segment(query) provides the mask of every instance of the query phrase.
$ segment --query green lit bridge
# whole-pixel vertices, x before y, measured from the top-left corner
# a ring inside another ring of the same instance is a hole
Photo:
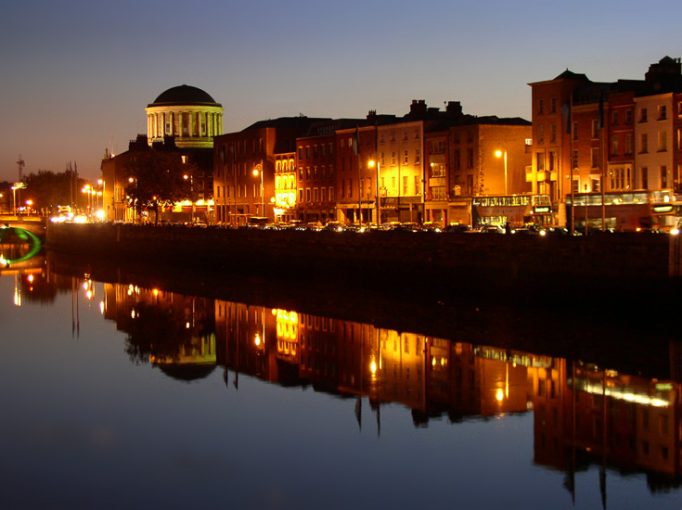
[[[42,248],[45,237],[45,227],[42,219],[2,216],[0,220],[0,269],[18,269],[31,267],[36,263],[32,260],[41,253]]]

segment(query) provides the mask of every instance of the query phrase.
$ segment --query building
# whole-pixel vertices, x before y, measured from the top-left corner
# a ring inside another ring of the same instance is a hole
[[[680,106],[678,98],[682,88],[682,66],[679,59],[666,57],[651,65],[643,80],[619,80],[615,82],[593,82],[584,75],[567,70],[552,80],[530,83],[532,90],[533,131],[532,168],[529,177],[534,193],[548,193],[556,206],[554,219],[557,224],[567,224],[566,204],[575,193],[598,193],[671,190],[678,186],[682,172],[680,165]]]
[[[147,138],[150,146],[157,142],[163,142],[166,137],[174,137],[176,146],[181,149],[192,148],[202,148],[209,149],[213,147],[213,137],[222,134],[223,112],[223,107],[218,103],[207,93],[201,89],[187,85],[181,85],[168,89],[161,94],[145,109],[147,116]]]
[[[276,216],[282,216],[282,207],[276,203],[276,162],[286,158],[289,162],[291,153],[296,152],[296,139],[308,133],[312,125],[330,120],[301,116],[259,121],[241,131],[224,134],[215,138],[213,165],[214,191],[217,222],[235,225],[245,225],[251,217],[259,217],[274,221]]]
[[[214,101],[208,93],[196,87],[184,85],[168,89],[158,96],[155,101],[146,107],[148,132],[131,141],[127,151],[117,155],[112,154],[107,151],[101,165],[104,212],[106,221],[134,221],[140,219],[130,204],[128,190],[135,185],[134,165],[143,158],[163,158],[174,162],[173,167],[181,172],[180,178],[168,192],[175,199],[173,204],[161,210],[163,220],[175,222],[199,221],[205,223],[213,222],[213,171],[212,166],[213,136],[222,131],[222,106]],[[159,175],[159,180],[168,180],[168,176]]]
[[[519,118],[480,117],[468,119],[465,123],[451,127],[448,132],[448,159],[450,163],[447,180],[450,192],[447,213],[443,223],[459,223],[473,225],[489,224],[502,225],[509,223],[519,225],[532,221],[530,209],[532,189],[527,176],[531,161],[530,143],[532,128],[529,122]],[[486,197],[491,204],[490,211],[483,214],[476,214],[477,198]],[[434,158],[434,168],[438,168],[438,160]],[[522,212],[516,212],[521,206]]]
[[[368,224],[375,221],[376,215],[377,180],[376,153],[377,127],[364,122],[353,127],[337,130],[335,139],[336,151],[336,173],[335,177],[337,193],[336,206],[337,220],[343,223],[363,223]],[[382,196],[386,196],[385,191]]]

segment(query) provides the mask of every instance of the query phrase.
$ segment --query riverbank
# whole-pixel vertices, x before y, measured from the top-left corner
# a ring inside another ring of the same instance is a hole
[[[48,225],[47,245],[50,250],[64,254],[88,256],[115,263],[124,263],[132,260],[183,271],[199,268],[220,274],[247,275],[287,282],[293,287],[302,283],[355,287],[360,292],[369,291],[419,296],[432,301],[457,296],[502,303],[515,302],[541,306],[548,305],[625,307],[654,305],[657,311],[667,307],[679,291],[682,254],[679,237],[643,234],[598,234],[587,237],[436,233],[426,232],[379,231],[362,234],[351,232],[272,231],[268,230],[98,224],[80,225]]]

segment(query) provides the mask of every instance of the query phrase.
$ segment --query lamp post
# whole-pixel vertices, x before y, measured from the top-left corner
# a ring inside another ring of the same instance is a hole
[[[368,165],[370,169],[376,167],[376,224],[378,227],[381,223],[381,215],[380,194],[380,190],[379,186],[380,182],[380,162],[373,160],[369,160]]]
[[[191,212],[191,222],[192,226],[194,224],[195,210],[195,203],[193,191],[193,175],[191,174],[183,174],[183,178],[186,182],[189,178],[190,186],[190,190]]]
[[[105,206],[105,181],[99,178],[97,182],[100,188],[100,191],[102,199],[101,201],[103,214],[102,220],[108,220],[108,212],[106,207]]]
[[[21,189],[27,188],[24,182],[16,182],[11,188],[13,192],[13,215],[16,216],[17,214],[16,190]]]
[[[254,177],[258,177],[260,174],[260,185],[261,207],[261,216],[265,217],[264,202],[264,176],[263,165],[264,164],[260,163],[253,169],[252,174]]]
[[[499,149],[494,152],[496,158],[503,158],[504,166],[504,194],[507,195],[508,193],[508,155],[506,150],[501,150]]]

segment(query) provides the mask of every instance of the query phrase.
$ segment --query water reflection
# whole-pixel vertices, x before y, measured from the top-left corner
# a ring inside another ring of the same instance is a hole
[[[229,392],[240,391],[240,377],[245,375],[285,387],[308,387],[355,403],[347,408],[358,428],[382,437],[382,407],[399,406],[409,411],[414,427],[425,428],[434,420],[453,423],[502,419],[507,414],[532,415],[534,464],[563,473],[565,487],[573,495],[576,491],[576,474],[597,466],[602,498],[606,498],[606,468],[624,475],[645,473],[651,492],[678,488],[682,477],[680,463],[682,420],[679,370],[682,358],[679,342],[656,344],[642,341],[639,348],[660,361],[656,374],[631,373],[629,364],[596,365],[593,359],[579,359],[535,353],[513,347],[512,341],[503,345],[396,330],[364,322],[332,318],[291,309],[257,306],[231,300],[185,295],[153,286],[145,287],[127,283],[95,284],[91,273],[78,277],[64,276],[40,266],[12,273],[16,307],[27,301],[49,302],[61,293],[70,293],[73,330],[77,336],[80,326],[80,303],[85,302],[98,307],[103,317],[124,333],[126,353],[133,364],[149,364],[173,379],[184,382],[198,381],[219,370]]]
[[[127,335],[125,349],[133,363],[149,363],[175,379],[190,381],[204,377],[221,366],[227,388],[239,390],[239,376],[244,374],[284,386],[312,387],[317,391],[355,400],[354,412],[358,427],[371,427],[381,434],[381,406],[397,403],[410,410],[415,427],[426,427],[432,419],[446,419],[453,423],[469,420],[498,418],[509,413],[534,413],[534,463],[565,472],[565,487],[573,493],[575,473],[597,464],[603,478],[607,466],[623,473],[645,472],[651,491],[679,486],[681,475],[680,461],[682,420],[679,383],[674,380],[642,377],[580,361],[382,328],[373,325],[217,299],[186,296],[154,288],[143,288],[128,284],[105,284],[101,313]],[[666,354],[671,367],[679,365],[679,350],[675,343]],[[88,293],[87,278],[78,291]],[[368,401],[370,410],[363,410],[363,399]]]

